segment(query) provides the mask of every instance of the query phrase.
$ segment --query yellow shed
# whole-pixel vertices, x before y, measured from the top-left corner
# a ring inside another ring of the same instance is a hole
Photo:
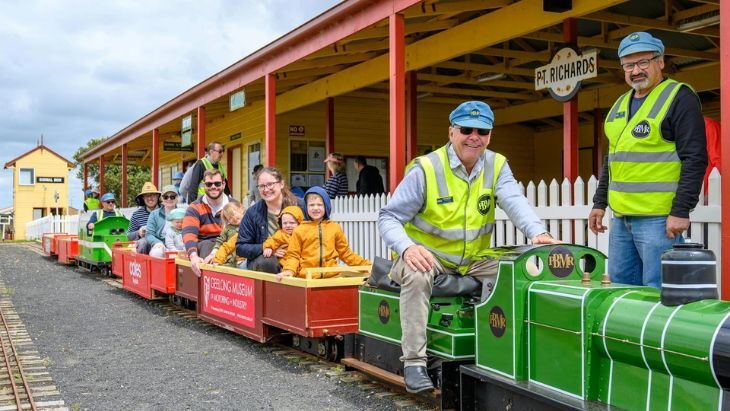
[[[27,222],[52,214],[63,215],[68,214],[69,191],[68,186],[68,177],[70,169],[74,168],[74,164],[42,144],[6,163],[4,169],[13,168],[13,197],[14,219],[14,231],[16,239],[25,239],[25,226]]]

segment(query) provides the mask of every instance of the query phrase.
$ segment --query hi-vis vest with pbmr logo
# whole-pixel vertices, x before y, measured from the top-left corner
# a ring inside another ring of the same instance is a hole
[[[681,168],[681,162],[676,151],[676,146],[674,142],[663,139],[661,125],[676,94],[684,84],[669,79],[660,83],[647,97],[637,112],[627,121],[631,96],[629,92],[620,97],[611,109],[604,123],[604,130],[609,142],[609,178],[608,197],[609,205],[618,215],[668,215],[677,189]]]
[[[410,166],[420,166],[424,172],[426,191],[424,208],[404,227],[409,237],[416,243],[425,247],[446,267],[457,270],[464,274],[472,262],[486,258],[486,252],[489,248],[495,219],[495,203],[494,188],[500,171],[506,160],[504,156],[488,150],[485,151],[485,163],[479,176],[469,183],[454,175],[450,167],[446,145],[426,155],[416,158]]]
[[[226,174],[225,169],[219,161],[218,166],[222,166],[219,168],[215,167],[206,156],[200,160],[204,166],[206,171],[215,168],[217,168],[221,173],[224,182],[226,180]],[[204,185],[204,179],[201,179],[198,189],[198,195],[200,196],[205,194]]]

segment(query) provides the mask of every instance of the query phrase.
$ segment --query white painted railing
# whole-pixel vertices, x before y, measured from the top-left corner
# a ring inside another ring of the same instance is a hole
[[[60,233],[77,234],[78,232],[80,215],[49,215],[26,223],[26,229],[25,240],[32,240],[40,239],[44,233]],[[133,208],[124,208],[120,210],[128,219],[137,207]]]
[[[603,222],[608,227],[605,233],[593,234],[588,228],[588,216],[592,208],[592,199],[598,183],[596,177],[591,177],[586,185],[579,177],[572,186],[567,179],[560,184],[554,180],[548,185],[542,180],[536,185],[532,182],[523,187],[523,192],[553,237],[566,242],[588,246],[599,250],[608,255],[608,242],[612,212],[608,209]],[[387,203],[389,196],[381,195],[372,197],[341,197],[333,200],[332,219],[341,224],[352,249],[369,260],[376,256],[389,258],[389,251],[380,237],[376,223],[379,209]],[[703,189],[701,196],[702,200],[690,215],[691,227],[686,237],[703,244],[715,253],[717,260],[718,285],[721,268],[721,231],[720,208],[721,178],[716,168],[710,176],[708,189]],[[503,210],[497,208],[495,229],[493,240],[494,246],[528,244],[528,240],[510,221]]]

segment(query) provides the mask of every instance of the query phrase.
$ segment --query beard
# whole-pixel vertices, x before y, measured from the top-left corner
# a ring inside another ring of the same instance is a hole
[[[630,84],[633,89],[638,92],[644,90],[648,88],[650,84],[649,79],[647,76],[643,76],[632,79],[631,78]]]
[[[223,190],[219,190],[217,195],[213,196],[211,193],[207,192],[206,193],[206,194],[210,199],[215,200],[219,199],[223,193]]]

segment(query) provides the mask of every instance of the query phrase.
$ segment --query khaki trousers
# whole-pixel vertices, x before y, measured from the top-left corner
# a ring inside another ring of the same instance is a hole
[[[434,277],[445,274],[462,275],[457,271],[446,268],[437,260],[431,270],[424,272],[412,270],[402,258],[398,257],[395,261],[389,275],[392,280],[400,284],[401,288],[400,297],[400,314],[402,334],[401,340],[403,355],[400,360],[404,362],[404,367],[413,366],[427,366],[426,337],[426,330],[429,311],[429,302],[432,292]],[[466,275],[474,276],[483,283],[482,301],[491,294],[497,276],[498,260],[494,259],[486,259],[474,262],[467,271]]]

